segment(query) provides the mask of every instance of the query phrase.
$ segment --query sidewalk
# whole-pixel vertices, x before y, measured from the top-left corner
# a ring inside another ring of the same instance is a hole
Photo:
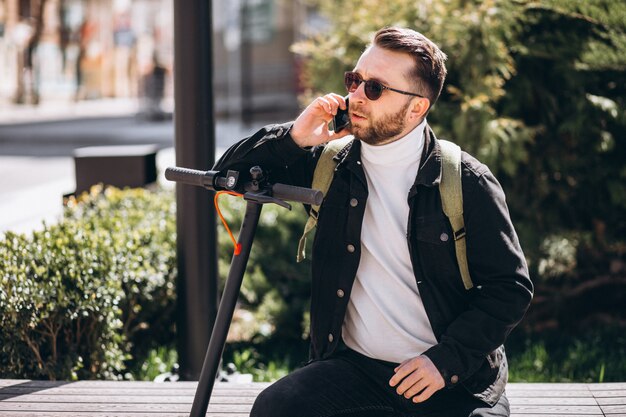
[[[137,98],[109,98],[94,100],[84,100],[77,102],[66,100],[46,101],[37,106],[29,105],[16,105],[5,99],[0,99],[0,125],[13,124],[22,124],[61,120],[100,117],[110,117],[136,115],[140,110],[140,104]],[[162,102],[164,111],[171,114],[173,107],[172,99],[167,99]]]
[[[107,134],[115,136],[120,144],[132,144],[138,139],[137,132],[125,134],[125,125],[118,121],[137,116],[140,106],[136,99],[106,99],[83,101],[77,103],[65,101],[43,103],[38,106],[16,105],[0,100],[0,233],[10,230],[15,232],[26,233],[42,227],[42,220],[53,224],[62,214],[62,196],[75,190],[76,185],[73,158],[70,150],[77,147],[102,145],[97,136],[77,142],[65,136],[47,134],[57,128],[56,124],[47,126],[44,122],[68,121],[84,119],[101,119],[113,118],[115,125],[94,121],[100,129],[108,130]],[[238,120],[216,120],[216,157],[220,156],[234,142],[252,133],[266,123],[257,121],[253,126],[245,126]],[[173,146],[158,151],[157,160],[158,182],[164,185],[172,185],[162,177],[166,167],[175,165],[175,154]],[[147,122],[141,137],[151,137],[157,128],[163,137],[163,129],[167,130],[166,137],[173,136],[173,120],[151,124]],[[166,113],[173,109],[173,103],[170,99],[162,104]],[[25,130],[29,133],[18,140],[12,140],[12,135]],[[54,154],[46,153],[41,146],[60,150]],[[75,130],[70,132],[65,132],[78,136]],[[30,152],[20,152],[27,147]],[[45,138],[36,136],[43,133]],[[28,125],[33,125],[32,132]]]
[[[10,230],[19,233],[25,233],[42,228],[44,221],[49,224],[57,221],[63,213],[62,196],[74,191],[76,186],[73,157],[69,153],[62,156],[46,156],[37,151],[37,136],[25,141],[33,144],[16,145],[10,136],[16,126],[23,126],[19,129],[28,129],[27,125],[35,125],[47,122],[66,121],[99,118],[133,117],[138,115],[140,104],[136,98],[86,100],[78,102],[63,100],[42,102],[39,106],[27,105],[16,105],[6,100],[0,101],[0,233]],[[160,150],[157,156],[157,162],[160,173],[165,167],[174,163],[174,148]],[[16,146],[30,147],[33,151],[29,154],[15,153]],[[164,103],[164,109],[171,109],[171,99],[168,103]],[[2,132],[1,127],[5,127],[3,141]],[[41,127],[32,131],[34,136],[37,132]],[[57,141],[48,140],[53,145]]]
[[[34,230],[42,230],[44,221],[47,224],[55,224],[63,213],[63,195],[74,192],[76,187],[73,158],[69,157],[62,158],[58,157],[41,159],[30,157],[6,157],[0,155],[0,204],[0,238],[4,232],[28,233]],[[166,167],[175,165],[175,156],[173,148],[161,149],[157,154],[157,168],[158,176],[157,181],[165,187],[174,187],[171,183],[165,180],[164,173]],[[18,178],[26,172],[33,172],[32,166],[37,168],[36,178]],[[19,184],[20,181],[27,184]]]

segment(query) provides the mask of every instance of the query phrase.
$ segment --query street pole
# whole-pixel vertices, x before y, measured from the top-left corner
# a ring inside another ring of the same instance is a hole
[[[252,34],[250,30],[250,11],[249,0],[242,0],[241,7],[241,44],[240,48],[241,54],[240,67],[241,65],[241,98],[242,108],[241,115],[244,126],[251,127],[253,120],[253,104],[252,100],[254,95],[252,47]]]
[[[180,376],[182,380],[198,380],[216,315],[218,302],[217,283],[217,261],[215,213],[212,204],[213,192],[187,185],[177,185],[177,245],[178,267],[177,290],[177,329]],[[176,165],[203,170],[211,168],[215,160],[215,146],[212,45],[212,9],[210,0],[174,1],[174,54],[175,137]]]

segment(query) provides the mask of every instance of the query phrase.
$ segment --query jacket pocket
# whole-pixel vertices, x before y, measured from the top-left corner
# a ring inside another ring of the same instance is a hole
[[[438,216],[430,218],[421,218],[417,220],[415,225],[414,234],[419,251],[426,252],[437,257],[437,261],[448,261],[455,256],[453,234],[447,218]]]
[[[417,219],[415,227],[415,236],[417,240],[436,245],[447,245],[452,240],[451,229],[446,218],[442,216],[435,216],[431,217],[422,217]]]

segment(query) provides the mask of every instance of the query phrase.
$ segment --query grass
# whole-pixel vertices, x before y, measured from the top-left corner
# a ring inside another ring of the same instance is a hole
[[[506,344],[510,371],[509,382],[617,382],[626,381],[626,332],[618,328],[595,329],[584,335],[574,335],[553,331],[548,333],[533,335],[514,333]],[[288,346],[272,347],[271,343],[261,346],[250,343],[238,343],[234,345],[226,345],[224,363],[233,363],[237,371],[244,374],[252,374],[254,382],[272,382],[300,367],[307,357],[301,345],[287,352]],[[176,350],[169,348],[160,348],[150,352],[147,359],[132,374],[132,378],[138,380],[152,380],[157,376],[175,368],[177,360]]]
[[[556,331],[538,335],[529,335],[513,337],[507,344],[507,355],[510,367],[510,382],[617,382],[626,381],[626,335],[622,329],[604,328],[591,331],[583,335],[573,335]]]
[[[144,362],[131,372],[131,379],[145,381],[153,381],[157,376],[174,371],[177,367],[178,356],[175,348],[159,347],[158,349],[154,349],[149,352]]]

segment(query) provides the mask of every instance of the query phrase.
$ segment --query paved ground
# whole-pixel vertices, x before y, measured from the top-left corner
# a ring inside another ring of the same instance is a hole
[[[160,149],[157,156],[158,169],[161,174],[165,167],[173,165],[175,160],[174,145],[174,129],[172,120],[158,121],[149,121],[137,114],[138,106],[133,100],[101,100],[77,103],[47,103],[38,107],[24,106],[14,106],[0,102],[0,233],[7,231],[26,232],[41,227],[43,221],[54,222],[62,212],[62,196],[75,190],[74,164],[72,156],[74,149],[85,146],[133,144],[156,144]],[[221,154],[225,148],[266,123],[260,122],[246,128],[237,121],[219,120],[216,125],[216,154]]]

